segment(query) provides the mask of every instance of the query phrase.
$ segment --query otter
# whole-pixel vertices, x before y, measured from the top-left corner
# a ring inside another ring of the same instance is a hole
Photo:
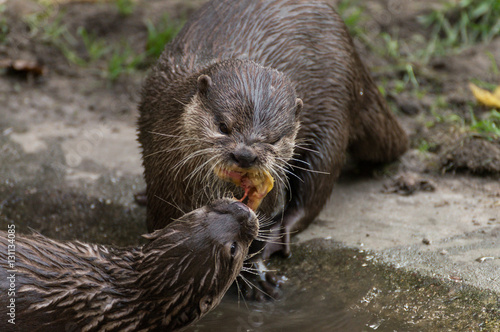
[[[276,251],[288,256],[290,252],[290,234],[303,230],[316,218],[328,200],[348,154],[359,163],[374,164],[394,161],[407,150],[408,140],[406,133],[390,110],[356,51],[345,25],[333,8],[321,0],[251,0],[233,1],[215,0],[207,3],[194,13],[176,37],[168,44],[143,85],[142,98],[139,105],[138,140],[142,149],[146,185],[147,223],[150,230],[158,229],[179,216],[178,207],[187,211],[228,192],[238,197],[245,195],[230,175],[247,170],[269,173],[276,182],[256,211],[266,219],[275,221],[270,230],[279,241],[266,244],[261,257],[267,258]]]
[[[6,233],[1,231],[0,270],[0,312],[3,318],[0,322],[0,330],[7,331],[12,326],[17,326],[26,331],[163,331],[177,330],[197,320],[217,305],[242,268],[250,244],[258,232],[258,221],[256,216],[245,204],[229,199],[221,199],[184,215],[164,228],[144,236],[151,241],[139,248],[122,249],[78,242],[59,242],[37,234],[26,236],[16,235],[10,244]],[[14,298],[15,308],[14,325],[8,322],[9,306]],[[8,257],[8,249],[11,244],[15,244],[14,260]],[[13,266],[7,265],[10,259]],[[14,292],[10,295],[9,288]]]

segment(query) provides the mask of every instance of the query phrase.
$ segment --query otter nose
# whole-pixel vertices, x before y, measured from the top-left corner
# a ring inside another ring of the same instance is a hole
[[[255,163],[257,159],[257,156],[251,149],[247,148],[242,148],[235,151],[230,155],[232,159],[236,164],[238,166],[242,168],[248,168],[252,167]]]

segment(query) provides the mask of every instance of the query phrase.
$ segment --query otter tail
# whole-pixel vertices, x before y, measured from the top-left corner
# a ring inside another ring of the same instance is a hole
[[[349,153],[355,160],[376,163],[390,162],[396,159],[408,149],[408,136],[388,106],[378,89],[370,75],[362,63],[358,61],[361,72],[361,80],[362,84],[357,90],[358,98],[358,102],[351,110],[351,121],[352,127],[349,144]]]

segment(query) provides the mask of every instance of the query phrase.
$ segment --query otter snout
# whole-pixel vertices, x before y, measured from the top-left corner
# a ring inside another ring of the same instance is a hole
[[[228,199],[221,199],[213,202],[211,205],[215,211],[222,214],[226,214],[230,215],[241,224],[246,222],[255,218],[255,214],[248,206],[241,202],[236,200]]]
[[[241,168],[249,168],[255,165],[258,159],[257,155],[254,150],[246,146],[241,146],[243,147],[237,147],[234,151],[230,153],[231,160],[235,163],[235,165]]]
[[[230,237],[239,234],[240,239],[246,242],[250,242],[257,236],[259,225],[258,219],[254,212],[246,205],[236,200],[230,199],[219,199],[210,204],[211,209],[219,215],[214,223],[209,226],[215,228],[222,227],[221,224],[225,224],[226,230],[224,233]],[[232,235],[227,230],[232,228]],[[232,227],[226,226],[228,225],[232,225]]]

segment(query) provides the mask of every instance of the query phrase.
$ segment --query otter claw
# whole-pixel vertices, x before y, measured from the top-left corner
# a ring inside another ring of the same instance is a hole
[[[279,277],[271,271],[266,270],[266,268],[262,260],[259,260],[253,263],[253,264],[258,271],[258,275],[252,274],[246,274],[245,278],[250,279],[250,282],[241,282],[243,293],[246,299],[261,302],[271,299],[274,300],[281,298],[282,292],[280,288],[283,283],[283,278]]]

